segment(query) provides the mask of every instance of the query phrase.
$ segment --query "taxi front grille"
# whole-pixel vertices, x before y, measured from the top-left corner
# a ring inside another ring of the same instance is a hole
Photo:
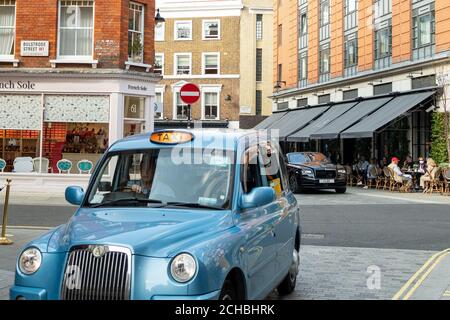
[[[128,300],[130,297],[131,252],[127,249],[121,247],[105,246],[92,246],[86,246],[76,247],[71,250],[68,257],[62,284],[61,297],[62,300]]]

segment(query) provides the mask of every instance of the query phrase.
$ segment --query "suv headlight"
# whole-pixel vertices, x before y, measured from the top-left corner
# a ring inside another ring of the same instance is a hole
[[[344,169],[339,169],[338,172],[340,174],[346,174],[346,170]]]
[[[21,272],[25,274],[30,275],[34,273],[40,268],[42,260],[42,255],[38,248],[31,247],[23,251],[19,258],[18,262],[18,266]]]
[[[183,253],[178,255],[172,260],[170,268],[171,274],[174,279],[178,282],[183,283],[190,281],[196,273],[197,269],[197,265],[194,257],[187,253]]]
[[[313,171],[308,169],[302,169],[302,175],[313,175]]]

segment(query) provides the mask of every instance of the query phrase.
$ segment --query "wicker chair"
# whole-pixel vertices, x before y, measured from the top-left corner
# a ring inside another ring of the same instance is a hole
[[[383,190],[390,190],[391,186],[391,175],[390,171],[388,167],[384,167],[383,169],[384,177],[384,181]]]
[[[388,190],[393,191],[406,192],[407,186],[407,185],[404,181],[400,182],[395,180],[395,174],[394,172],[391,168],[387,167],[388,171],[389,169],[390,179],[390,189]]]
[[[434,178],[431,181],[427,182],[428,186],[428,192],[429,194],[433,194],[435,192],[442,193],[443,195],[444,191],[444,184],[442,180],[441,182],[442,168],[438,167]]]
[[[443,184],[444,191],[444,195],[449,195],[450,191],[450,168],[447,168],[446,170],[445,168],[442,174],[444,179]]]

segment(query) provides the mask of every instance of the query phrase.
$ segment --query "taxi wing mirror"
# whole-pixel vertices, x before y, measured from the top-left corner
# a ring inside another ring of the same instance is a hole
[[[83,199],[85,194],[83,188],[76,186],[69,186],[71,187],[67,187],[65,191],[65,198],[68,203],[75,205],[80,205]]]
[[[249,209],[264,206],[276,200],[276,194],[274,189],[270,187],[259,187],[254,189],[249,193],[241,195],[241,203],[240,205],[242,209]]]

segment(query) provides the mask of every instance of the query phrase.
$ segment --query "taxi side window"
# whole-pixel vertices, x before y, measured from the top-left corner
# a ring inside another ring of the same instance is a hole
[[[280,153],[273,143],[269,141],[260,143],[259,152],[261,164],[260,168],[262,173],[263,183],[264,185],[272,187],[275,191],[277,197],[280,197],[285,188],[284,182],[284,178],[282,174],[280,163]]]
[[[260,172],[260,168],[257,149],[256,147],[249,147],[244,154],[243,159],[241,179],[244,193],[249,193],[255,188],[263,186],[262,182],[262,178]]]

